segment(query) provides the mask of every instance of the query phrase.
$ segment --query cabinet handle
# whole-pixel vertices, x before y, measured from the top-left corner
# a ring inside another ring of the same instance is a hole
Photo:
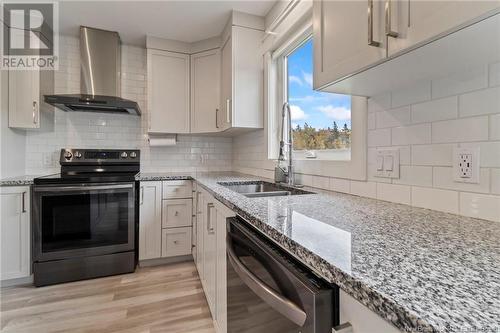
[[[217,129],[219,128],[218,123],[218,116],[219,110],[218,108],[214,111],[216,111],[216,115],[215,120],[216,127]]]
[[[26,191],[24,192],[22,192],[22,213],[25,213],[26,211],[25,199]]]
[[[332,329],[332,333],[352,333],[352,325],[348,322],[341,324],[337,326]]]
[[[36,116],[37,110],[37,102],[35,101],[33,101],[33,124],[37,124]]]
[[[226,99],[226,122],[229,123],[231,122],[230,115],[230,104],[231,100],[230,99]]]
[[[391,23],[392,19],[392,4],[391,0],[386,0],[385,5],[385,32],[386,36],[397,38],[399,35],[396,31],[392,31],[391,29],[392,25]]]
[[[212,203],[208,203],[207,206],[207,233],[211,234],[212,232],[213,234],[214,230],[212,223],[211,214],[211,209],[214,208],[214,204]]]
[[[177,211],[175,211],[174,216],[176,216],[176,218],[179,214],[179,212]]]
[[[381,43],[373,40],[373,0],[368,0],[368,5],[367,12],[368,18],[367,16],[368,22],[368,44],[369,46],[380,47]]]
[[[144,187],[141,187],[141,196],[140,205],[142,205],[144,201]]]

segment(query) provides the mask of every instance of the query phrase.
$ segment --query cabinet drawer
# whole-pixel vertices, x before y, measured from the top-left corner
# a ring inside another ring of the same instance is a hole
[[[183,227],[190,227],[192,224],[192,199],[176,199],[174,200],[163,200],[162,207],[162,228]]]
[[[169,257],[176,256],[187,255],[191,254],[191,245],[192,247],[191,236],[192,234],[191,227],[184,227],[182,228],[171,228],[162,230],[162,257]]]
[[[191,181],[187,180],[183,180],[179,181],[163,181],[163,199],[180,198],[192,198],[192,186]]]

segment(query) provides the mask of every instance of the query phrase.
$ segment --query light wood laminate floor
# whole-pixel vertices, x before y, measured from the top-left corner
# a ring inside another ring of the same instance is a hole
[[[37,288],[31,286],[2,288],[0,292],[1,300],[0,316],[1,332],[29,333],[70,332],[74,333],[95,332],[154,333],[160,332],[177,333],[214,333],[212,321],[200,281],[193,262],[186,262],[155,267],[139,268],[135,273]]]

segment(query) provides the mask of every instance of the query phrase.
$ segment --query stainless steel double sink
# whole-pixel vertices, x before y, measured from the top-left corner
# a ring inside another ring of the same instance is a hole
[[[219,182],[218,184],[223,186],[237,193],[239,193],[247,197],[262,197],[283,196],[296,195],[311,194],[315,193],[307,191],[294,187],[273,183],[262,181],[246,181],[244,182]]]

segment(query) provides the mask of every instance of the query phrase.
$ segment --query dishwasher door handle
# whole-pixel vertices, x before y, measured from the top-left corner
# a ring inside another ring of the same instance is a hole
[[[226,251],[230,262],[240,279],[258,296],[271,307],[297,325],[303,326],[307,318],[307,314],[298,306],[290,300],[279,294],[266,284],[259,278],[252,273],[238,258],[232,247],[232,243],[228,238],[226,241],[227,247]]]

